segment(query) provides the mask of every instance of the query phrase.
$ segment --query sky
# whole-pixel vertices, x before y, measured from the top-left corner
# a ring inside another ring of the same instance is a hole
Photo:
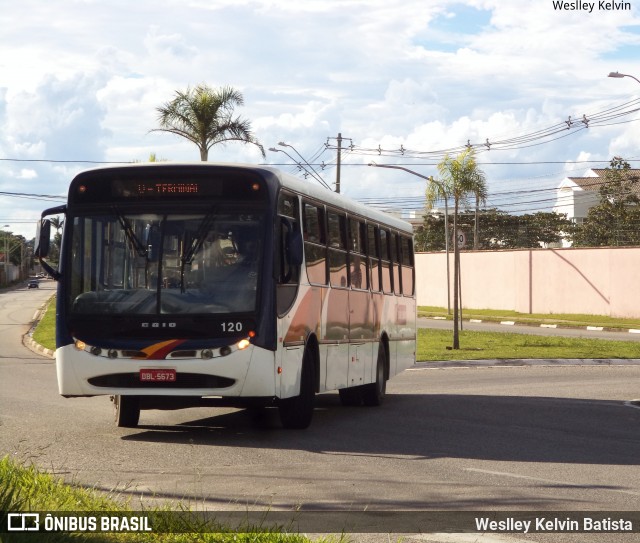
[[[469,144],[474,146],[489,189],[488,205],[518,213],[552,209],[556,187],[564,177],[583,175],[590,167],[605,167],[613,156],[621,156],[640,168],[640,83],[632,78],[607,78],[612,70],[640,78],[640,1],[608,3],[543,0],[164,0],[73,0],[4,2],[0,11],[0,215],[0,228],[32,238],[41,210],[62,203],[71,179],[78,172],[104,162],[147,161],[151,153],[170,161],[198,161],[198,148],[177,136],[157,131],[157,108],[172,99],[176,91],[204,83],[214,87],[231,86],[241,91],[246,103],[235,112],[251,121],[254,134],[268,151],[264,160],[255,146],[232,143],[212,148],[209,161],[271,164],[304,178],[300,155],[331,187],[336,180],[337,136],[342,134],[341,192],[373,205],[421,213],[426,182],[421,176],[438,175],[437,164],[447,152],[454,155]],[[420,175],[367,166],[371,163],[400,165]],[[39,198],[32,195],[55,195],[57,199]]]

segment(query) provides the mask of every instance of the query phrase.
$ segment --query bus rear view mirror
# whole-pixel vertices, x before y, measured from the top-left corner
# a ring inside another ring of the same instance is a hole
[[[56,280],[60,280],[61,274],[44,260],[49,255],[51,243],[51,231],[52,223],[50,219],[46,219],[47,216],[62,214],[66,214],[66,205],[63,205],[48,209],[42,212],[40,221],[38,222],[36,235],[34,243],[34,255],[39,261],[44,270],[52,277]]]
[[[51,222],[49,219],[42,219],[38,222],[35,240],[34,251],[34,255],[38,258],[45,258],[48,256],[50,248]]]

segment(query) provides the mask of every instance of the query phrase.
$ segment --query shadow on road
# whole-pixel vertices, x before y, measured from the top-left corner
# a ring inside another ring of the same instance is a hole
[[[287,450],[304,450],[322,454],[375,456],[404,458],[408,461],[451,457],[480,460],[625,465],[640,465],[640,411],[626,407],[618,402],[537,397],[503,397],[475,395],[388,395],[383,407],[375,408],[341,406],[337,394],[318,395],[312,426],[304,431],[282,430],[275,408],[260,411],[240,410],[169,426],[141,426],[121,439],[136,441],[195,444],[200,446],[259,447]]]

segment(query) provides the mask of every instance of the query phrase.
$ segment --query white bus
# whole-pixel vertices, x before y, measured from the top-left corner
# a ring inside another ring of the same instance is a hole
[[[311,423],[315,393],[338,390],[343,404],[380,405],[388,379],[415,363],[416,315],[412,229],[408,223],[268,167],[201,163],[197,164],[159,163],[100,168],[82,172],[71,181],[67,204],[43,211],[35,252],[49,273],[58,280],[56,365],[59,391],[63,397],[112,396],[118,426],[136,427],[142,409],[167,409],[200,405],[277,406],[284,428],[305,428]],[[64,226],[58,269],[47,263],[51,223],[47,216],[63,214]]]

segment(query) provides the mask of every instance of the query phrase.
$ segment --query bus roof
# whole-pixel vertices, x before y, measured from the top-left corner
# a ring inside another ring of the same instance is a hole
[[[147,167],[160,168],[233,168],[250,170],[258,173],[263,172],[270,172],[279,180],[280,186],[298,194],[359,216],[407,233],[413,233],[411,224],[397,217],[374,208],[369,207],[350,198],[286,173],[277,168],[267,165],[234,163],[216,162],[157,162],[155,163],[140,163],[102,166],[85,170],[76,174],[80,176],[94,171],[131,169]]]
[[[302,180],[296,177],[267,166],[263,168],[275,172],[280,178],[282,186],[302,195],[326,203],[326,204],[346,211],[408,233],[412,233],[413,229],[410,223],[392,215],[358,202],[346,196],[331,191],[318,185]]]

